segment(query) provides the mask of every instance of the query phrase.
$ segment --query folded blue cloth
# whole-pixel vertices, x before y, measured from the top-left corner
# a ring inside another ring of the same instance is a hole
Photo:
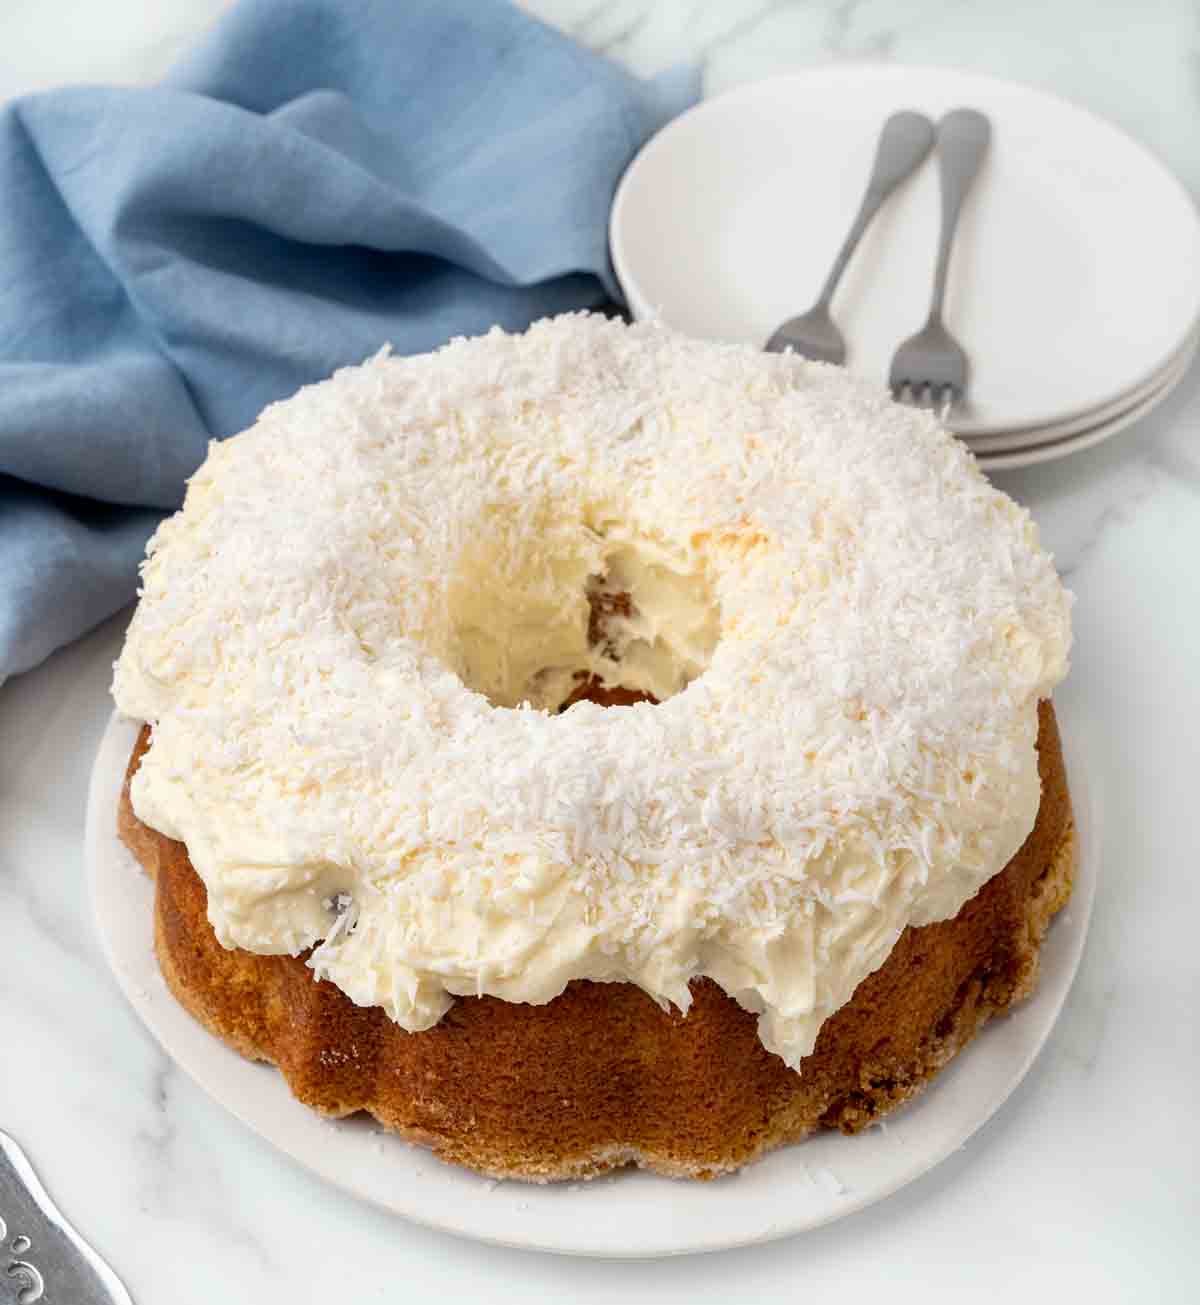
[[[0,675],[25,670],[132,599],[144,543],[165,510],[175,509],[210,440],[243,430],[266,404],[392,343],[398,352],[420,352],[497,323],[517,330],[545,314],[594,305],[617,293],[607,258],[606,229],[611,196],[622,169],[648,135],[697,96],[696,76],[688,70],[645,84],[499,0],[243,0],[159,87],[71,88],[19,99],[0,112]]]

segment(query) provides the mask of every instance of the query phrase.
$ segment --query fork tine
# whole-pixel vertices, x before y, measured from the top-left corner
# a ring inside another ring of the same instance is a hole
[[[890,392],[895,401],[924,410],[933,412],[941,422],[945,423],[953,407],[961,398],[958,388],[950,384],[938,385],[931,381],[903,380],[892,380],[889,386]]]

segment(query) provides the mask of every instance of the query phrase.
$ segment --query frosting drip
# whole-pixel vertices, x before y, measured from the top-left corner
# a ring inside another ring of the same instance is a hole
[[[138,817],[189,847],[221,942],[259,952],[312,952],[309,964],[361,1004],[377,1004],[409,1031],[430,1027],[460,994],[545,1003],[574,978],[635,982],[658,1001],[688,1009],[690,980],[706,974],[759,1018],[761,1040],[794,1067],[811,1049],[821,1025],[887,957],[904,927],[949,917],[1017,851],[1037,816],[1036,706],[1067,670],[1070,604],[1027,513],[986,482],[965,450],[925,414],[900,406],[838,369],[578,314],[540,323],[520,337],[494,332],[419,358],[379,357],[267,409],[252,430],[211,448],[181,511],[161,526],[148,550],[140,602],[114,676],[118,709],[153,724],[152,744],[132,785]],[[660,699],[607,710],[585,701],[557,710],[585,675]]]

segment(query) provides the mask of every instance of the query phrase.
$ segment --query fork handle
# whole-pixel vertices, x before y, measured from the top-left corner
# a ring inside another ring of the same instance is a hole
[[[981,113],[971,109],[958,109],[947,114],[939,121],[936,131],[941,193],[941,230],[928,324],[941,322],[951,252],[962,207],[979,170],[990,143],[991,131],[989,120]]]
[[[909,111],[901,111],[890,116],[885,123],[880,135],[872,170],[859,210],[828,275],[815,306],[828,308],[848,263],[865,231],[884,202],[902,181],[915,171],[928,155],[934,143],[934,128],[927,116]]]

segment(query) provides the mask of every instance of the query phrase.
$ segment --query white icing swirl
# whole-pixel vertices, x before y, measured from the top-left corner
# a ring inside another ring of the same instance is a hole
[[[208,890],[209,918],[223,944],[271,954],[317,946],[309,963],[360,1004],[377,1004],[409,1031],[435,1024],[458,993],[545,1003],[574,978],[633,981],[660,1002],[688,1008],[690,979],[706,974],[759,1017],[762,1042],[795,1067],[825,1021],[886,958],[904,927],[949,917],[1010,859],[1032,827],[1037,809],[1036,706],[1067,670],[1070,604],[1027,513],[986,482],[965,450],[930,419],[834,369],[578,314],[540,323],[520,337],[494,332],[419,358],[377,358],[269,408],[251,431],[212,447],[178,514],[163,524],[148,549],[143,594],[114,676],[121,711],[153,723],[153,741],[132,786],[138,817],[184,843]],[[582,671],[666,700],[606,709],[584,702],[555,713]],[[630,598],[589,641],[589,593]]]

